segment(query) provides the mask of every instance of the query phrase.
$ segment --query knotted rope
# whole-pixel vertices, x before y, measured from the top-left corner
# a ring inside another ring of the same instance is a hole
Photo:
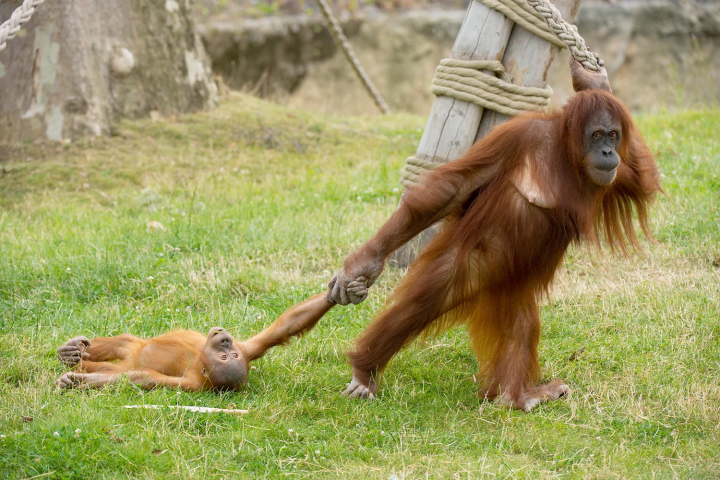
[[[573,57],[586,68],[593,71],[598,71],[599,67],[596,58],[585,45],[584,39],[577,33],[577,27],[563,20],[560,13],[549,0],[477,0],[485,5],[501,13],[514,22],[537,36],[561,48],[568,48]]]
[[[550,29],[568,48],[571,55],[587,69],[595,72],[600,71],[601,68],[596,57],[586,46],[584,40],[579,34],[574,26],[563,20],[560,13],[549,0],[516,0],[519,2],[526,2],[536,10],[538,14],[542,16]],[[524,27],[523,23],[519,24]]]
[[[44,2],[44,0],[24,0],[23,4],[13,12],[10,19],[0,25],[0,52],[6,48],[6,41],[15,37],[20,30],[22,25],[28,22],[35,10],[36,6]]]
[[[526,1],[506,0],[478,0],[485,5],[501,13],[506,17],[537,36],[561,48],[566,48],[566,45],[554,34],[541,15],[530,6]]]

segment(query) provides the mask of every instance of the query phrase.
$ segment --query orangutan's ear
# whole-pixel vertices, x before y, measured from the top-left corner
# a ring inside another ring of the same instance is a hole
[[[601,69],[597,72],[593,72],[584,68],[582,64],[576,60],[570,55],[569,59],[573,88],[576,93],[584,90],[599,89],[612,93],[606,71],[603,66],[604,62],[595,54]]]
[[[201,373],[203,377],[208,378],[209,375],[207,370],[205,366],[204,365],[201,369]]]

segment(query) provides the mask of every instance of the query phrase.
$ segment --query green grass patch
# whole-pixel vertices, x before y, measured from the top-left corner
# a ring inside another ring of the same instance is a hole
[[[720,111],[657,114],[637,120],[660,165],[665,193],[653,208],[652,221],[657,243],[645,243],[644,253],[625,260],[604,250],[573,248],[542,311],[543,335],[540,347],[544,378],[566,378],[574,392],[571,397],[525,414],[478,400],[471,378],[478,368],[463,329],[454,329],[437,338],[415,343],[390,362],[377,402],[350,401],[338,395],[351,375],[344,354],[403,273],[388,269],[364,305],[333,309],[310,335],[259,360],[242,392],[229,394],[191,394],[165,389],[147,392],[125,383],[103,391],[56,393],[51,383],[64,371],[53,355],[58,345],[73,335],[159,334],[173,328],[206,329],[220,324],[242,339],[259,331],[290,306],[320,291],[347,253],[375,232],[399,200],[399,169],[418,143],[425,120],[411,116],[335,118],[288,110],[247,96],[233,95],[218,110],[165,120],[122,123],[115,137],[90,139],[70,145],[25,146],[3,151],[0,174],[0,478],[190,477],[222,477],[479,478],[717,478],[720,474],[720,143]],[[127,410],[122,405],[142,403],[247,408],[251,414],[240,417],[179,411]]]

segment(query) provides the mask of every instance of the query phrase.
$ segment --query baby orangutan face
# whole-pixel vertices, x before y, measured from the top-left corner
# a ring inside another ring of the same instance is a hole
[[[212,385],[214,390],[237,390],[247,381],[247,361],[229,333],[221,327],[213,327],[208,334],[207,341],[202,356],[203,369],[201,373]]]

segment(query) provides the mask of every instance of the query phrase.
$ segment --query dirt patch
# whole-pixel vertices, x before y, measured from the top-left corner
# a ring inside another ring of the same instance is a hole
[[[588,295],[603,296],[613,294],[631,295],[633,291],[642,286],[655,290],[670,289],[678,286],[713,277],[720,281],[718,273],[709,267],[707,260],[680,257],[672,254],[660,245],[649,251],[626,258],[611,255],[607,250],[600,251],[590,247],[573,248],[569,253],[570,260],[556,275],[551,294],[552,299],[565,299]]]

